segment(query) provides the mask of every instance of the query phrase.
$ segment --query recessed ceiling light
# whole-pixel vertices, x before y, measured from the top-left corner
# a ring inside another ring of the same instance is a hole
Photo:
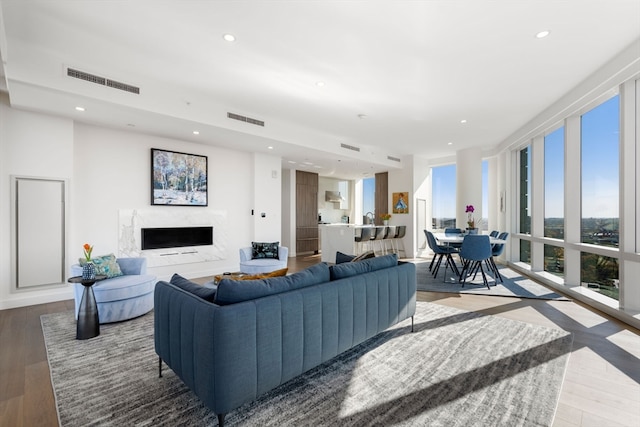
[[[450,146],[454,144],[452,142],[448,142],[448,143],[446,144]]]
[[[296,164],[297,162],[289,160],[288,163],[292,164]]]
[[[193,132],[194,135],[198,135],[201,133],[199,131],[195,130]]]
[[[314,165],[313,167],[318,169],[322,169],[322,166],[318,165]]]
[[[539,39],[547,37],[550,33],[550,31],[546,30],[537,33],[535,37]]]
[[[322,81],[318,81],[317,83],[316,81],[316,86],[321,87],[322,87],[326,84]]]
[[[313,163],[311,162],[306,161],[304,162],[303,163],[303,164],[308,165],[313,165]]]
[[[230,42],[236,41],[235,40],[235,36],[234,36],[231,34],[224,34],[223,37],[224,40]]]
[[[84,110],[85,112],[85,108],[80,106],[76,106],[75,109],[75,110],[83,112]]]
[[[273,150],[275,148],[273,146],[269,146],[267,147],[269,150]]]
[[[463,124],[467,123],[467,120],[465,119],[463,119],[459,121],[461,122],[459,123]]]

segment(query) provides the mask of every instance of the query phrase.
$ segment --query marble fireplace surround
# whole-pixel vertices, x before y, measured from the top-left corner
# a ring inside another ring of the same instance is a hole
[[[197,207],[164,207],[160,206],[156,208],[130,209],[119,209],[119,257],[147,257],[147,267],[156,267],[190,263],[224,260],[227,256],[226,250],[227,246],[227,211],[219,211]],[[141,228],[190,227],[213,226],[213,245],[145,250],[141,250]]]

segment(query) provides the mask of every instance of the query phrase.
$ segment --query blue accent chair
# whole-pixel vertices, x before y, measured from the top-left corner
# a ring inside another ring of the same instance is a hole
[[[147,258],[118,258],[116,261],[124,275],[99,281],[92,285],[97,305],[100,324],[122,321],[138,317],[152,310],[154,306],[154,291],[157,280],[156,276],[146,274]],[[74,284],[75,316],[77,318],[84,288],[83,284]],[[79,264],[71,265],[71,277],[82,275],[82,268]]]
[[[254,274],[267,273],[286,268],[288,260],[288,248],[283,246],[278,246],[278,259],[274,258],[268,258],[252,259],[252,254],[253,250],[252,246],[240,248],[240,272],[248,274]]]

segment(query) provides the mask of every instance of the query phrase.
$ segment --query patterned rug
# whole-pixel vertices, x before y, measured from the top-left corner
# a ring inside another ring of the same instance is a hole
[[[431,259],[412,260],[416,265],[418,290],[453,293],[461,293],[526,298],[570,301],[571,300],[530,279],[505,266],[497,266],[504,282],[496,281],[493,275],[487,273],[489,288],[484,284],[480,272],[474,277],[469,277],[463,287],[457,276],[448,268],[445,276],[445,260],[443,260],[436,278],[434,278],[428,268],[431,260]]]
[[[552,424],[566,365],[572,346],[572,336],[565,331],[537,326],[493,316],[487,316],[418,301],[414,334],[407,320],[228,414],[224,425],[233,426],[263,425],[280,426],[360,426],[381,425],[478,426],[497,425],[520,426],[548,426]],[[75,324],[73,312],[42,315],[42,323],[59,418],[61,426],[99,426],[217,425],[216,417],[168,368],[164,369],[163,378],[158,378],[158,358],[154,351],[153,330],[153,312],[131,321],[101,326],[101,336],[85,341],[75,340]]]

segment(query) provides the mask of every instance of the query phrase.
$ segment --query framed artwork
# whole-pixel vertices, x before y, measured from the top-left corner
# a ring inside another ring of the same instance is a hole
[[[408,192],[399,192],[397,193],[392,193],[392,212],[395,214],[409,214],[409,209]]]
[[[182,206],[208,206],[208,161],[207,156],[197,155],[152,148],[151,153],[151,205]]]

